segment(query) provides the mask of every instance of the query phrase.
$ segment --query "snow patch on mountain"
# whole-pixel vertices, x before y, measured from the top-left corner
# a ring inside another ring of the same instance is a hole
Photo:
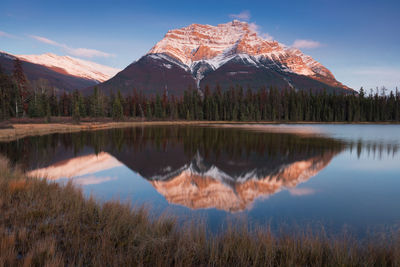
[[[6,52],[0,50],[0,56],[13,60],[16,58],[12,55],[10,54],[9,54]]]
[[[95,63],[93,62],[75,58],[68,56],[60,56],[50,53],[39,55],[18,55],[16,56],[22,60],[41,65],[45,66],[54,70],[57,72],[64,73],[74,76],[96,81],[97,82],[103,82],[109,79],[115,75],[122,70]]]

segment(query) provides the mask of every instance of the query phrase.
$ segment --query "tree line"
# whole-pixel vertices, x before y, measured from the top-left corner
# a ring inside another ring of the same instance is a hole
[[[134,89],[129,95],[123,96],[120,91],[105,94],[95,87],[90,95],[84,96],[80,91],[58,93],[50,86],[46,80],[38,80],[30,84],[25,75],[20,61],[16,58],[12,75],[7,75],[0,70],[0,119],[4,120],[13,117],[44,117],[50,120],[52,116],[71,116],[77,121],[84,117],[111,117],[115,120],[120,120],[129,117],[153,120],[182,120],[237,121],[305,121],[328,122],[363,122],[400,121],[400,94],[397,89],[386,94],[385,88],[367,93],[362,87],[359,92],[337,93],[329,94],[325,91],[319,92],[293,89],[263,88],[256,90],[250,88],[234,87],[224,90],[217,84],[212,91],[208,85],[203,91],[188,88],[180,97],[169,95],[167,89],[160,95],[147,96]]]

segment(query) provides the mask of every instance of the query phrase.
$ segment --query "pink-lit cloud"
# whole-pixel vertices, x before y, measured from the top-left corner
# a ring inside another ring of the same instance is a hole
[[[317,48],[321,46],[321,44],[320,42],[311,40],[298,39],[296,40],[295,40],[292,46],[292,47],[300,49],[310,49]]]
[[[255,23],[253,22],[251,23],[249,23],[249,28],[258,34],[259,36],[268,41],[272,41],[274,37],[269,34],[261,31],[261,27]]]
[[[91,58],[98,57],[103,57],[105,58],[112,57],[115,55],[94,49],[84,48],[73,48],[65,44],[62,44],[50,39],[41,36],[31,35],[30,36],[30,37],[40,42],[58,47],[62,48],[65,52],[71,55],[79,57]]]
[[[315,190],[311,188],[293,188],[289,189],[289,191],[292,196],[300,196],[311,195],[315,193]]]
[[[2,31],[0,31],[0,37],[13,38],[15,38],[15,36],[6,32]]]
[[[250,11],[246,10],[243,11],[237,14],[230,14],[229,17],[233,19],[243,20],[247,21],[250,20],[251,16]]]

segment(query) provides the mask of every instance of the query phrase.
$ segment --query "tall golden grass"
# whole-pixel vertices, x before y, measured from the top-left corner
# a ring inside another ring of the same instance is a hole
[[[400,242],[394,238],[387,242],[374,243],[373,241],[361,244],[351,239],[330,239],[324,234],[283,234],[275,237],[270,231],[263,229],[249,231],[247,227],[240,228],[232,227],[219,234],[208,234],[204,226],[192,223],[185,227],[179,227],[173,218],[166,216],[151,220],[145,208],[132,209],[129,205],[116,202],[108,202],[101,204],[92,198],[85,198],[82,193],[70,183],[64,186],[42,180],[27,178],[22,171],[11,167],[5,158],[0,158],[0,266],[172,266],[310,266],[400,266]]]

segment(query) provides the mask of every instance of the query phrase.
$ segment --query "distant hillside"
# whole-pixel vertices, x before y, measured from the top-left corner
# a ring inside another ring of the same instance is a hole
[[[92,79],[84,78],[73,75],[70,74],[61,68],[57,68],[55,67],[51,68],[40,64],[36,64],[25,60],[21,58],[22,65],[25,73],[29,81],[33,82],[40,79],[44,79],[48,81],[49,85],[61,91],[65,90],[70,91],[77,89],[79,90],[85,88],[92,86],[98,83],[98,81]],[[0,64],[2,68],[6,73],[11,74],[14,68],[14,64],[15,56],[4,52],[0,52]]]

